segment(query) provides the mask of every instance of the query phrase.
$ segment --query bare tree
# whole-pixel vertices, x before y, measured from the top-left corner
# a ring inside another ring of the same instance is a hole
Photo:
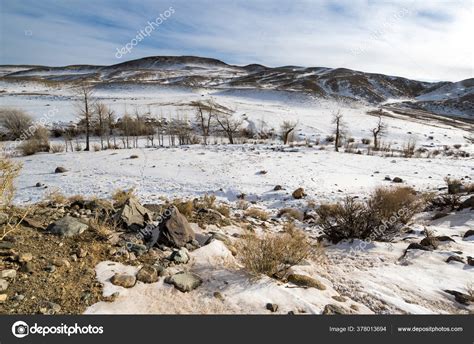
[[[90,139],[91,125],[93,114],[94,101],[93,98],[93,90],[91,86],[85,83],[81,83],[76,89],[76,93],[79,99],[78,102],[79,113],[78,116],[80,120],[81,124],[85,125],[86,140],[86,144],[85,151],[90,151]]]
[[[224,132],[228,139],[230,144],[234,144],[234,136],[239,130],[241,126],[243,121],[241,119],[237,119],[233,117],[235,112],[233,111],[230,112],[226,111],[216,111],[215,115],[215,119],[217,123]]]
[[[296,127],[298,123],[297,122],[285,121],[281,124],[280,128],[280,132],[282,140],[285,145],[288,144],[291,134],[294,130]]]
[[[95,104],[94,108],[97,121],[97,132],[100,138],[101,146],[102,151],[104,148],[104,136],[106,133],[107,114],[108,110],[107,106],[105,104],[99,102],[99,103]]]
[[[379,115],[378,120],[376,127],[372,129],[373,136],[374,140],[374,149],[377,150],[379,145],[379,140],[378,142],[379,137],[383,135],[386,131],[386,126],[384,122],[383,121],[381,115],[380,117]]]
[[[335,133],[335,151],[338,152],[339,150],[339,146],[341,145],[341,141],[343,137],[345,134],[345,124],[343,120],[343,116],[340,112],[339,109],[338,111],[333,113],[332,118],[332,123],[335,124],[334,135]]]
[[[110,136],[113,136],[113,140],[114,148],[117,147],[116,142],[116,138],[113,131],[115,123],[115,115],[114,111],[109,108],[106,113],[107,128],[106,129],[107,145],[109,149],[111,146],[110,140]]]
[[[207,145],[207,141],[210,134],[211,125],[213,116],[214,104],[212,101],[195,101],[191,103],[193,107],[194,106],[196,110],[196,120],[197,124],[201,131],[203,137],[203,141],[204,145]]]

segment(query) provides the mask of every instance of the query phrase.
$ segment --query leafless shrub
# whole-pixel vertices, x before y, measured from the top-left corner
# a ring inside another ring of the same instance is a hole
[[[4,156],[2,156],[0,160],[0,211],[4,211],[10,206],[12,201],[15,194],[15,188],[14,181],[18,176],[20,172],[21,168],[21,164],[16,163],[9,159]]]
[[[2,127],[6,130],[6,134],[7,139],[12,140],[20,139],[23,140],[27,139],[31,135],[30,130],[33,129],[33,120],[30,115],[26,114],[24,111],[16,109],[8,108],[6,109],[0,109],[0,127]]]
[[[269,216],[267,212],[261,209],[257,208],[250,208],[245,211],[245,216],[251,217],[264,221],[268,220]]]
[[[267,233],[260,237],[256,235],[245,235],[237,246],[240,259],[246,269],[251,275],[256,276],[263,274],[271,277],[282,276],[290,267],[298,264],[312,255],[313,249],[304,233],[290,225],[286,227],[284,233]]]
[[[54,154],[57,153],[61,153],[65,151],[65,146],[62,144],[51,144],[50,147],[50,152]]]
[[[401,187],[397,188],[377,188],[367,201],[359,201],[351,197],[347,197],[343,202],[335,204],[329,204],[323,205],[316,210],[319,217],[318,222],[326,235],[334,242],[338,242],[343,239],[356,238],[383,241],[390,241],[416,212],[421,210],[423,203],[422,199],[417,198],[413,189],[406,187]]]
[[[112,199],[117,206],[123,205],[127,201],[132,198],[136,198],[135,190],[136,189],[132,188],[128,190],[119,189],[115,190],[113,194],[112,195]]]
[[[405,158],[410,158],[414,155],[416,147],[416,143],[414,140],[410,139],[409,141],[405,143],[402,147],[402,153]]]
[[[22,143],[19,147],[22,154],[26,156],[35,154],[39,152],[49,152],[50,148],[49,139],[49,133],[47,129],[43,127],[37,127],[31,137],[27,140],[22,142]]]

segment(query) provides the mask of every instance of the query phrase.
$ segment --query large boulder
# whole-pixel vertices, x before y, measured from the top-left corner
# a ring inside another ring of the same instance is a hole
[[[177,289],[183,292],[187,292],[191,291],[195,289],[202,284],[202,279],[195,274],[186,272],[181,272],[176,274],[165,279],[166,283],[174,285],[176,289]]]
[[[49,232],[65,237],[72,237],[80,234],[87,230],[89,226],[72,217],[68,215],[61,219],[49,225],[47,229]]]
[[[470,196],[469,198],[462,202],[460,206],[459,205],[459,210],[465,209],[469,208],[474,209],[474,196]]]
[[[175,206],[170,206],[167,217],[163,218],[159,226],[159,233],[158,242],[167,246],[180,248],[186,245],[186,244],[195,240],[195,234],[187,220],[185,216],[183,216]]]
[[[115,218],[129,229],[134,230],[138,230],[145,227],[147,223],[151,222],[153,218],[153,213],[140,204],[136,199],[132,197],[127,200],[120,210],[116,213]]]

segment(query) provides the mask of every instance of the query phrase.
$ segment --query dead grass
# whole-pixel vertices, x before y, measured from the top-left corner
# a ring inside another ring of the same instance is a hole
[[[252,234],[244,236],[237,245],[238,254],[242,263],[250,274],[254,276],[258,276],[262,274],[272,277],[283,276],[290,267],[298,264],[305,259],[311,257],[314,249],[310,244],[305,233],[291,225],[285,228],[284,233],[269,233],[259,236]]]
[[[305,220],[304,219],[304,213],[301,211],[297,209],[293,208],[281,208],[278,213],[278,217],[285,217],[289,219],[293,219],[301,221]]]
[[[136,189],[132,188],[128,190],[120,189],[115,190],[112,195],[112,201],[113,199],[115,205],[120,206],[126,203],[127,201],[128,200],[132,198],[136,198],[135,190]]]
[[[417,197],[416,192],[412,189],[408,187],[399,187],[395,188],[377,188],[367,200],[361,201],[348,197],[342,203],[321,205],[316,211],[319,217],[318,222],[324,233],[328,236],[330,240],[337,243],[341,240],[346,239],[354,238],[385,241],[390,241],[412,217],[416,213],[422,210],[425,204],[422,197]]]
[[[258,219],[262,221],[264,221],[268,220],[269,216],[269,214],[265,211],[261,209],[257,208],[250,208],[246,210],[244,214],[246,216]]]
[[[18,176],[21,170],[21,164],[13,162],[13,161],[3,156],[2,156],[0,160],[0,211],[4,211],[8,207],[10,206],[13,198],[15,194],[15,190],[14,181]]]

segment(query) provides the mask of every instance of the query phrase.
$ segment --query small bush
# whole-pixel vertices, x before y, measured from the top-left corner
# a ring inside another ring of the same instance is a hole
[[[20,172],[21,168],[21,164],[15,163],[9,159],[5,157],[1,157],[0,162],[0,211],[4,211],[8,207],[10,206],[12,201],[15,194],[15,190],[14,181],[18,176]]]
[[[51,145],[50,146],[50,152],[54,154],[56,153],[60,153],[65,151],[65,146],[61,144],[53,144]]]
[[[295,219],[301,221],[305,220],[304,219],[304,213],[301,211],[297,209],[293,208],[281,208],[278,213],[278,217],[285,217],[289,219]]]
[[[191,217],[194,209],[194,205],[193,201],[189,200],[190,201],[182,201],[178,199],[172,201],[173,205],[175,205],[179,212],[183,215],[188,219]]]
[[[405,158],[409,158],[413,157],[414,154],[416,149],[416,143],[415,141],[410,139],[410,140],[403,145],[402,149],[402,153]]]
[[[46,195],[45,200],[48,201],[53,204],[60,205],[64,205],[68,203],[68,198],[62,194],[59,190],[55,190],[50,192]]]
[[[437,197],[435,197],[430,201],[430,205],[435,208],[438,209],[442,209],[449,208],[450,210],[454,210],[458,208],[460,206],[461,202],[461,197],[460,195],[456,193],[457,194],[444,194]]]
[[[132,188],[128,190],[118,189],[112,194],[112,199],[116,205],[120,206],[121,205],[125,204],[125,202],[131,198],[136,198],[135,192],[134,188]]]
[[[101,146],[98,144],[93,144],[92,147],[93,151],[96,152],[101,151]]]
[[[362,141],[362,144],[366,145],[370,145],[371,141],[371,139],[367,138],[362,138],[361,143]]]
[[[401,229],[414,214],[422,209],[424,203],[422,198],[417,198],[414,190],[408,187],[401,187],[397,188],[377,188],[367,201],[358,201],[348,196],[342,203],[326,205],[323,205],[315,211],[319,217],[318,223],[330,240],[336,243],[344,239],[356,238],[383,241],[390,241]]]
[[[223,216],[228,218],[230,215],[230,207],[224,204],[220,204],[222,205],[216,206],[216,210]]]
[[[251,217],[264,221],[268,220],[269,216],[268,213],[261,209],[255,208],[250,208],[245,211],[245,216]]]
[[[27,156],[29,155],[33,155],[40,152],[49,152],[50,150],[49,137],[49,133],[47,129],[43,127],[38,127],[27,141],[23,141],[19,148],[23,155]]]
[[[329,136],[326,136],[325,140],[326,142],[331,143],[335,141],[335,137],[331,135],[327,135]]]
[[[0,126],[6,130],[6,137],[11,140],[17,140],[15,139],[25,140],[29,138],[34,130],[32,117],[23,111],[15,109],[0,109]]]
[[[303,260],[309,258],[315,250],[310,244],[304,232],[296,229],[292,226],[286,226],[284,233],[278,233],[266,234],[261,237],[254,235],[248,235],[242,238],[238,246],[238,250],[240,258],[247,271],[254,276],[258,276],[262,274],[272,277],[279,275],[283,275],[290,267],[298,264]]]

